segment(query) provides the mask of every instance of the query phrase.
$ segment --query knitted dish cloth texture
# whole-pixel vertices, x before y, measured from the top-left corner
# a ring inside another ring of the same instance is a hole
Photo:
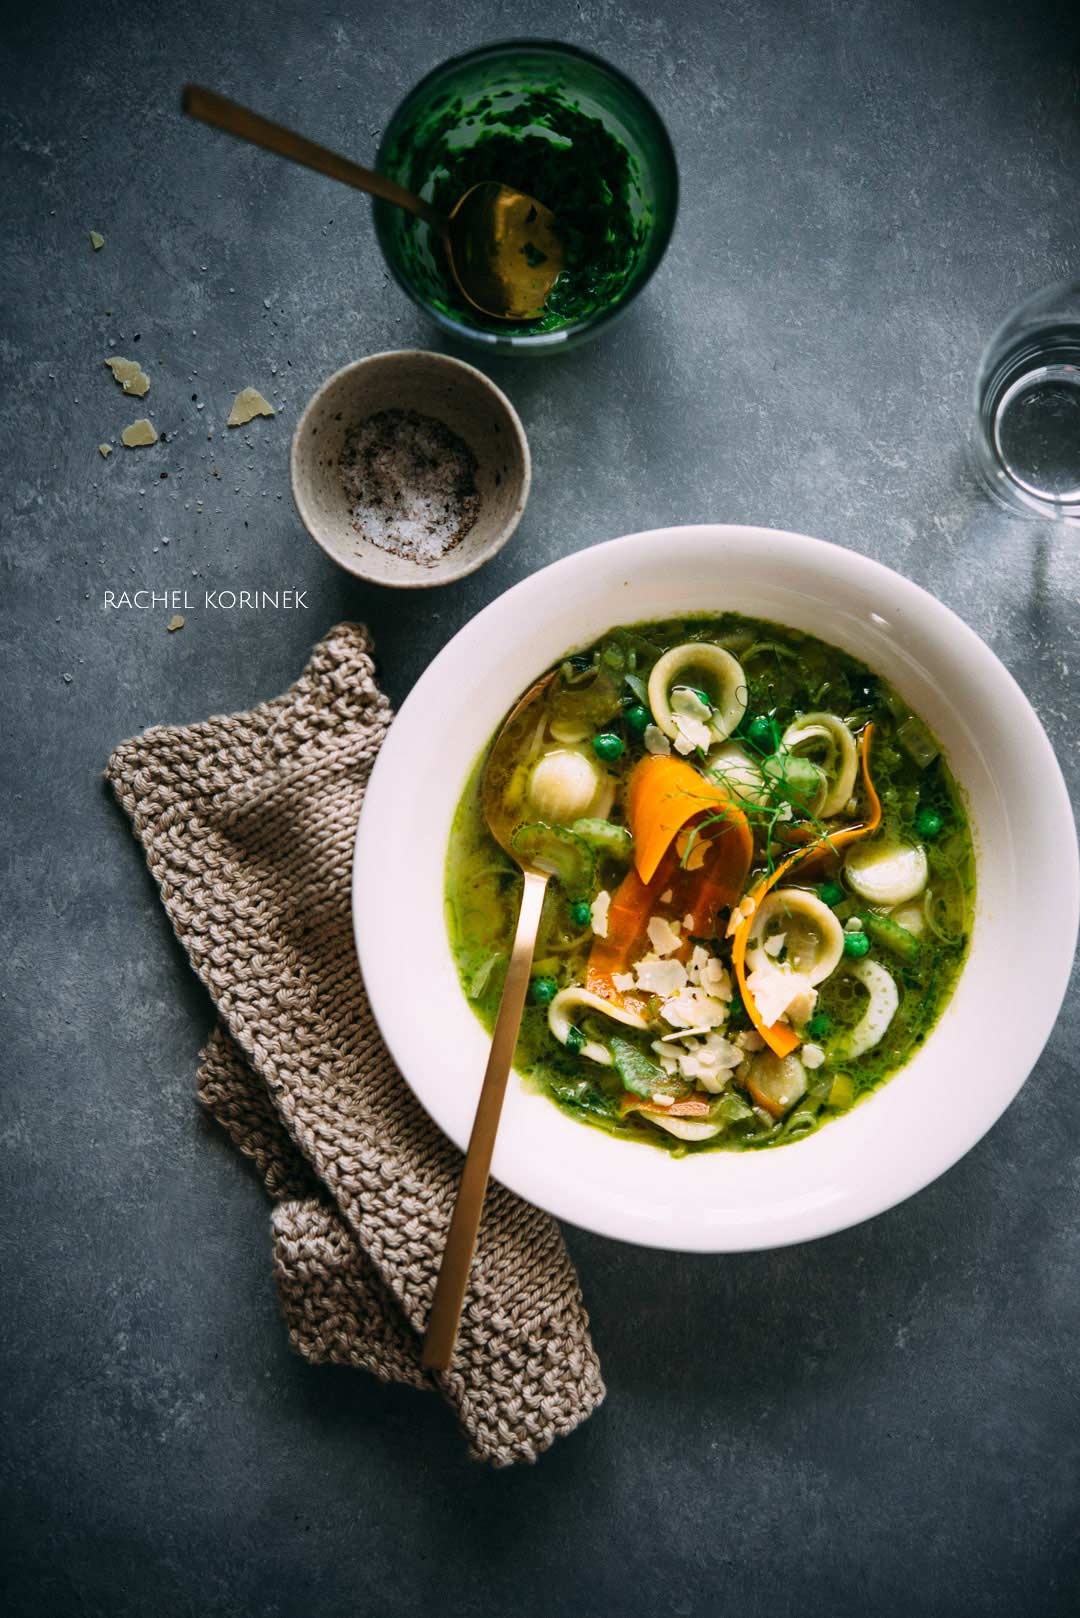
[[[437,1377],[420,1368],[420,1345],[463,1160],[414,1099],[381,1041],[359,973],[351,925],[351,870],[355,828],[370,771],[392,715],[376,684],[367,630],[343,623],[317,646],[300,680],[283,695],[246,712],[179,728],[154,728],[116,748],[105,772],[144,849],[173,928],[216,1006],[219,1022],[200,1057],[198,1095],[237,1148],[254,1161],[270,1195],[273,1265],[291,1341],[307,1360],[360,1366],[384,1380],[440,1389],[455,1410],[474,1456],[498,1466],[535,1458],[589,1415],[605,1394],[578,1283],[556,1223],[494,1182],[490,1185],[454,1364]]]

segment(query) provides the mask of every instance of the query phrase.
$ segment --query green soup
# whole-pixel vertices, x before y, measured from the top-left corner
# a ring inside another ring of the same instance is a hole
[[[975,859],[963,799],[935,737],[886,682],[856,660],[810,635],[730,615],[619,627],[562,664],[547,687],[519,757],[498,786],[517,823],[515,848],[557,874],[548,891],[515,1065],[527,1080],[571,1115],[610,1133],[675,1153],[765,1148],[798,1140],[854,1104],[901,1068],[930,1034],[952,992],[966,956],[975,893]],[[486,755],[479,760],[456,811],[446,869],[447,925],[463,989],[487,1030],[497,1013],[521,890],[520,872],[487,831],[479,800]]]

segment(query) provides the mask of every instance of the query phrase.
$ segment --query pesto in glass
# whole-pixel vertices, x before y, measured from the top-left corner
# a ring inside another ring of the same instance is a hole
[[[447,213],[474,184],[494,180],[535,198],[555,214],[564,263],[539,318],[500,320],[468,305],[451,276],[442,241],[425,223],[378,200],[374,208],[375,230],[389,267],[406,292],[447,329],[496,350],[521,354],[560,350],[584,340],[616,318],[646,284],[666,251],[677,212],[678,174],[670,139],[658,114],[641,91],[610,64],[572,46],[539,41],[512,41],[479,48],[440,65],[411,91],[390,119],[379,149],[377,169]]]
[[[428,122],[413,129],[399,163],[409,182],[447,216],[470,187],[485,181],[496,181],[535,198],[556,214],[565,263],[539,318],[522,323],[492,322],[499,330],[552,331],[584,320],[619,299],[633,274],[646,233],[646,220],[635,217],[637,166],[629,151],[598,119],[569,102],[552,86],[505,97],[489,93],[468,104],[456,98],[441,106]],[[443,309],[476,318],[476,311],[464,301],[447,264],[444,245],[438,238],[427,241],[436,278],[431,295]],[[421,227],[414,221],[402,248],[414,274],[424,274]]]

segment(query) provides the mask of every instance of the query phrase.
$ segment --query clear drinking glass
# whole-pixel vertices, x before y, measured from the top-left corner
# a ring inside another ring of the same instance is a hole
[[[977,464],[992,493],[1015,513],[1080,523],[1080,280],[1058,283],[1032,297],[1016,309],[996,332],[984,352],[977,377],[974,449]]]

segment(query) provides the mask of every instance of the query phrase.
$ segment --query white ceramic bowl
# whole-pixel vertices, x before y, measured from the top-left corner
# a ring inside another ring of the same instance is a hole
[[[853,653],[890,680],[938,734],[968,798],[978,855],[977,912],[969,960],[941,1023],[909,1065],[864,1102],[798,1143],[761,1153],[707,1153],[683,1159],[588,1128],[511,1077],[493,1168],[503,1184],[561,1218],[604,1235],[676,1250],[736,1251],[771,1247],[818,1237],[875,1215],[925,1186],[969,1151],[1014,1097],[1042,1051],[1063,999],[1076,940],[1080,883],[1073,815],[1055,755],[1031,706],[1001,663],[963,622],[913,583],[857,554],[796,534],[743,527],[701,526],[641,533],[576,554],[522,581],[475,617],[435,659],[405,702],[376,763],[358,830],[353,891],[357,945],[372,1007],[400,1069],[431,1116],[460,1147],[467,1141],[489,1043],[458,985],[443,916],[444,861],[454,807],[474,762],[517,695],[567,650],[588,644],[613,624],[728,609],[809,631]]]

